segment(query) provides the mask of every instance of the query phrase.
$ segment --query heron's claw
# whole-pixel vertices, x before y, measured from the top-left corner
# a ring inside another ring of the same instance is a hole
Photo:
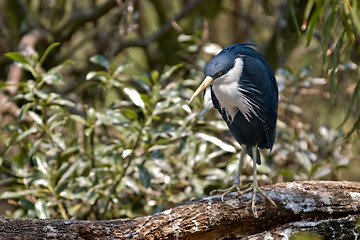
[[[243,194],[247,193],[252,192],[252,201],[251,208],[254,215],[255,216],[257,217],[258,216],[255,208],[256,194],[257,193],[259,193],[267,200],[276,208],[277,208],[277,206],[275,202],[266,194],[264,192],[257,184],[251,184],[251,186],[243,191],[242,194]]]
[[[221,198],[222,201],[224,201],[224,197],[229,194],[233,192],[234,192],[238,193],[233,197],[235,198],[247,193],[252,192],[252,197],[251,208],[253,213],[255,217],[258,217],[257,212],[255,208],[256,197],[256,193],[260,193],[263,196],[276,208],[277,208],[277,206],[275,202],[266,194],[264,192],[261,188],[256,185],[250,183],[244,186],[240,186],[237,184],[235,184],[231,187],[226,189],[220,190],[214,190],[210,192],[210,195],[213,195],[222,193]]]
[[[227,195],[228,195],[233,192],[234,192],[238,193],[233,197],[235,198],[243,194],[242,190],[247,189],[249,188],[250,184],[250,183],[244,186],[240,186],[240,185],[235,183],[232,187],[226,189],[214,190],[210,192],[210,195],[213,195],[222,193],[221,198],[222,201],[224,201],[224,197]]]

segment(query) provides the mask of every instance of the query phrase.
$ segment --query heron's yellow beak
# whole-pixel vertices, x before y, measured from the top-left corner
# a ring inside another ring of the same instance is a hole
[[[206,76],[206,78],[204,80],[195,92],[190,99],[188,103],[189,106],[193,100],[208,86],[213,82],[213,78],[209,76]]]

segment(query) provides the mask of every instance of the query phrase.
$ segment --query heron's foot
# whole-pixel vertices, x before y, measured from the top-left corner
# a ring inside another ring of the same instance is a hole
[[[259,216],[257,214],[256,208],[255,210],[256,193],[260,193],[261,195],[265,197],[265,199],[269,201],[276,209],[277,207],[277,206],[275,202],[266,194],[264,192],[257,184],[251,184],[247,189],[243,190],[239,195],[239,193],[234,197],[237,197],[243,194],[247,193],[252,192],[252,201],[251,208],[254,215],[255,217]]]
[[[250,183],[244,186],[241,186],[237,183],[233,183],[235,184],[231,187],[226,189],[214,190],[210,192],[210,195],[221,194],[222,192],[221,199],[223,202],[226,195],[232,194],[230,193],[235,192],[237,193],[234,198],[243,194],[242,190],[247,189],[249,189],[250,185]]]

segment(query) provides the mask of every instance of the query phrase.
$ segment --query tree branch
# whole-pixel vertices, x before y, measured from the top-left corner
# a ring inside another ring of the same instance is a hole
[[[120,41],[112,50],[109,54],[109,58],[113,57],[124,49],[130,47],[145,47],[149,45],[151,43],[158,40],[167,33],[174,28],[174,22],[176,23],[177,22],[186,16],[200,4],[205,1],[203,0],[193,0],[186,6],[173,18],[168,21],[164,24],[154,33],[153,34],[142,39],[124,41]]]
[[[277,239],[304,231],[321,236],[325,239],[332,239],[343,236],[354,236],[359,234],[359,226],[357,222],[360,215],[360,183],[350,182],[315,181],[306,181],[277,184],[263,188],[267,193],[277,204],[277,209],[271,206],[262,196],[258,195],[256,206],[259,217],[255,218],[252,213],[250,203],[252,194],[246,194],[236,198],[229,196],[222,202],[219,195],[197,199],[151,216],[140,217],[133,219],[123,219],[100,221],[61,220],[57,219],[49,220],[0,218],[0,237],[6,239],[38,239],[43,238],[60,239],[213,239],[236,238],[249,239],[269,237]]]
[[[19,88],[18,85],[20,83],[23,73],[22,68],[18,66],[14,63],[12,63],[9,69],[9,73],[6,82],[7,86],[4,87],[0,93],[0,126],[3,126],[3,121],[4,115],[9,114],[14,116],[18,116],[20,110],[18,106],[12,102],[8,101],[10,97],[16,94]],[[37,43],[46,39],[46,33],[40,30],[35,29],[23,36],[19,44],[19,52],[23,55],[29,57],[35,53],[35,47]]]
[[[56,29],[53,33],[54,36],[56,36],[56,41],[63,42],[69,39],[78,27],[83,26],[85,23],[93,21],[99,18],[107,13],[113,8],[118,5],[116,0],[108,0],[103,4],[98,7],[88,10],[84,12],[76,12],[65,21],[61,24]]]

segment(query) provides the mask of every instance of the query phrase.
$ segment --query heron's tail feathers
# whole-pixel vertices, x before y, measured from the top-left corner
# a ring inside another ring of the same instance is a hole
[[[246,152],[252,159],[253,157],[253,147],[251,146],[247,146],[246,148]],[[261,159],[259,150],[257,147],[257,152],[256,156],[257,154],[257,158],[256,160],[258,165],[262,164],[261,163]]]

